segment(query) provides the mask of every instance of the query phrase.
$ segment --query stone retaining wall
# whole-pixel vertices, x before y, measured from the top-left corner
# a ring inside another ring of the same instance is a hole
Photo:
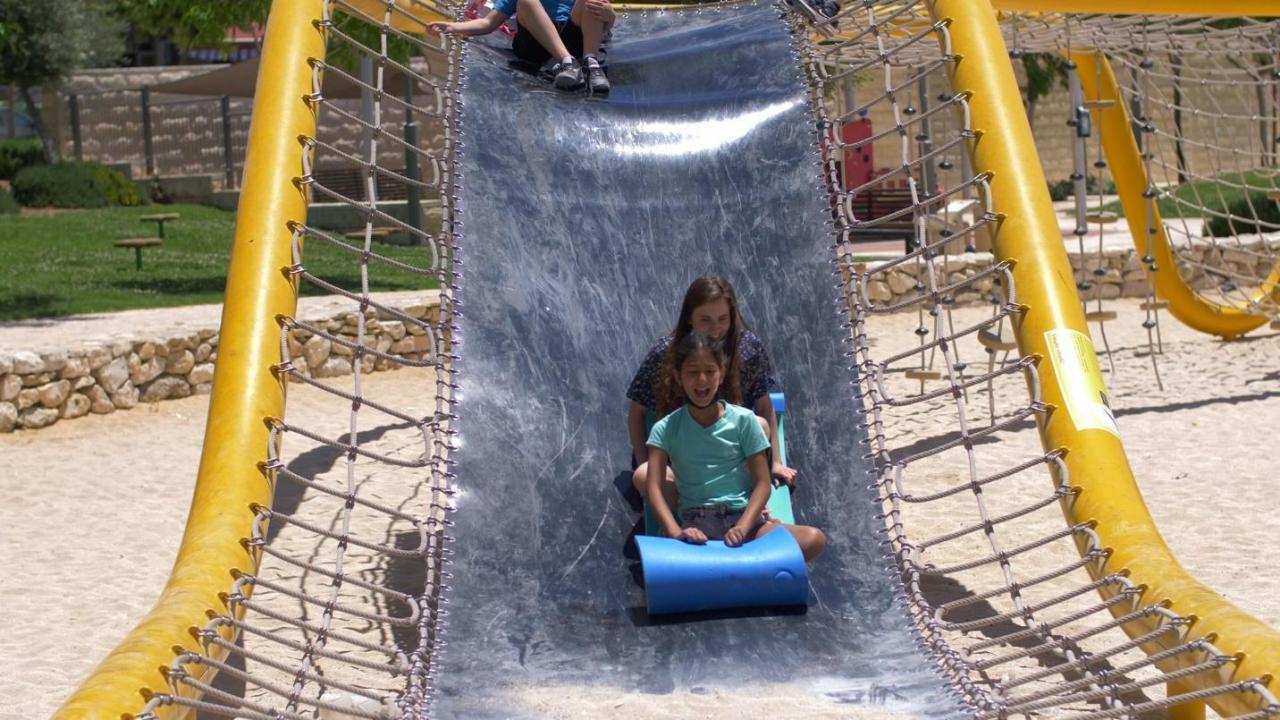
[[[205,330],[178,337],[119,341],[60,352],[38,354],[31,352],[0,353],[0,432],[44,427],[61,420],[131,408],[138,404],[210,392],[218,343],[216,330]],[[1140,259],[1132,249],[1069,256],[1078,279],[1082,267],[1093,285],[1086,298],[1146,297],[1147,283]],[[290,334],[289,347],[294,366],[314,377],[332,377],[352,373],[354,352],[349,348],[299,329]],[[377,316],[369,309],[366,322],[366,343],[379,351],[416,361],[433,351],[421,327]],[[1236,250],[1205,246],[1179,251],[1185,257],[1240,274],[1265,277],[1271,268],[1269,259]],[[892,304],[916,295],[917,264],[907,263],[868,282],[869,300],[879,305]],[[947,285],[989,268],[993,257],[986,252],[946,257]],[[354,342],[358,315],[353,311],[310,323]],[[956,304],[983,303],[995,285],[989,276],[956,294]],[[438,303],[403,308],[404,313],[432,324],[438,321]],[[1198,290],[1212,285],[1216,280],[1194,267],[1182,272]],[[392,361],[367,355],[361,358],[364,373],[397,367]],[[1261,241],[1245,241],[1245,248],[1260,248]]]
[[[1113,249],[1069,257],[1076,280],[1087,279],[1093,287],[1081,294],[1087,300],[1148,296],[1146,272],[1137,253],[1131,249]],[[1272,270],[1272,261],[1268,258],[1260,240],[1241,242],[1243,247],[1258,254],[1227,247],[1217,248],[1207,245],[1178,250],[1179,258],[1195,263],[1181,269],[1182,276],[1196,290],[1205,290],[1221,280],[1208,275],[1197,265],[1201,263],[1238,275],[1265,278]],[[908,262],[887,272],[875,275],[867,284],[868,299],[878,305],[890,305],[920,295],[915,288],[920,265]],[[994,260],[989,253],[946,256],[946,273],[945,284],[954,284],[989,267]],[[954,297],[958,305],[980,303],[995,285],[989,276],[963,288]],[[867,269],[874,270],[877,262],[866,262]]]
[[[0,354],[0,432],[42,428],[61,420],[130,409],[140,404],[210,392],[219,338],[216,330],[209,329],[176,337],[127,340],[91,345],[67,351],[40,353],[22,351]],[[334,377],[352,373],[355,354],[352,349],[301,329],[291,331],[288,344],[293,365],[312,377]],[[430,338],[419,325],[378,317],[371,308],[366,314],[366,346],[413,361],[434,354]],[[307,323],[355,343],[358,314],[353,311]],[[403,308],[403,313],[431,324],[438,322],[438,303]],[[366,355],[361,359],[363,373],[399,367],[389,360]]]

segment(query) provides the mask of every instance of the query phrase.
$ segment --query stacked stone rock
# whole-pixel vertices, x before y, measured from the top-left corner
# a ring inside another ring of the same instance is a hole
[[[1095,252],[1084,255],[1071,254],[1069,258],[1076,278],[1085,277],[1093,286],[1083,295],[1087,299],[1113,299],[1121,297],[1147,297],[1146,272],[1139,255],[1131,249],[1105,249],[1101,256]],[[1246,277],[1267,278],[1273,266],[1259,240],[1236,245],[1217,247],[1202,245],[1178,249],[1182,277],[1196,290],[1206,290],[1222,282],[1222,278],[1204,272],[1201,265]],[[915,287],[924,264],[905,263],[885,273],[876,273],[867,284],[869,299],[878,305],[891,305],[919,294]],[[975,253],[946,257],[947,277],[936,281],[950,285],[977,274],[993,263],[991,254]],[[987,277],[961,289],[955,296],[957,306],[986,301],[994,287],[992,279]],[[867,270],[874,271],[878,263],[867,262]],[[942,257],[935,261],[941,268]],[[1101,276],[1093,272],[1102,269]]]
[[[46,427],[60,420],[130,409],[137,405],[207,393],[211,390],[219,336],[215,330],[204,330],[183,336],[160,339],[121,340],[107,344],[96,344],[68,351],[42,353],[26,352],[0,353],[0,432]],[[287,338],[292,362],[302,372],[318,378],[351,374],[354,362],[354,349],[298,329]],[[371,309],[366,312],[365,346],[412,361],[435,355],[430,337],[420,326],[395,319],[382,319]],[[311,323],[356,344],[358,313],[350,312]],[[438,304],[404,307],[403,313],[433,325],[438,319]],[[361,360],[364,373],[400,368],[397,363],[365,354]]]

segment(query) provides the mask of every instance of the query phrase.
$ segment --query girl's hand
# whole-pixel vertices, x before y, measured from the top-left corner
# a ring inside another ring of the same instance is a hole
[[[786,466],[780,462],[774,462],[771,471],[772,477],[789,486],[794,486],[798,472],[794,469]]]
[[[727,547],[736,547],[742,545],[748,537],[749,529],[743,527],[739,525],[734,525],[725,533],[724,542]]]
[[[707,543],[707,537],[702,531],[696,528],[683,528],[674,538],[690,544],[701,545]]]
[[[436,35],[452,35],[454,31],[452,22],[437,21],[429,24],[428,27],[429,32]]]

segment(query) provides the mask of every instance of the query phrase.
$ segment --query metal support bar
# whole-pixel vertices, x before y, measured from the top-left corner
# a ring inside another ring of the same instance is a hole
[[[414,112],[406,112],[406,120],[403,133],[406,148],[405,155],[405,174],[413,183],[407,183],[407,224],[415,230],[422,230],[421,192],[416,183],[421,181],[418,154],[417,125]],[[410,107],[413,103],[413,80],[406,75],[405,80],[404,98]],[[415,243],[420,244],[423,240],[415,235]]]
[[[141,88],[140,96],[142,119],[142,127],[144,147],[144,167],[145,175],[150,176],[154,175],[156,170],[153,144],[150,96],[150,89],[147,85]]]
[[[68,98],[68,104],[74,152],[74,156],[77,161],[83,161],[83,152],[81,122],[78,95],[74,94],[70,94]]]
[[[225,95],[219,100],[222,131],[223,157],[224,161],[225,184],[228,189],[236,186],[236,179],[232,141],[230,110],[230,97]]]

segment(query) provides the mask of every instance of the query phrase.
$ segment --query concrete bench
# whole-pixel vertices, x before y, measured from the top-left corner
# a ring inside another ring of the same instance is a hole
[[[138,219],[143,222],[153,222],[157,224],[157,234],[160,239],[165,239],[165,230],[164,226],[166,222],[180,219],[180,214],[176,213],[159,213],[140,216]]]
[[[132,248],[135,252],[135,263],[137,272],[142,269],[142,249],[146,247],[154,247],[162,245],[163,241],[160,237],[146,237],[142,238],[129,238],[113,241],[114,247]]]

